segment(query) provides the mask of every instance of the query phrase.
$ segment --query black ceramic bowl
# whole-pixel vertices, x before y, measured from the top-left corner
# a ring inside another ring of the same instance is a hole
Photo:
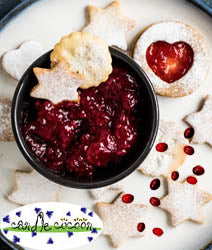
[[[150,151],[155,140],[158,128],[159,119],[159,115],[157,99],[150,81],[145,73],[132,59],[122,52],[114,48],[110,48],[110,52],[114,61],[124,65],[135,78],[140,88],[141,94],[141,105],[139,105],[139,114],[141,118],[141,127],[138,136],[138,141],[132,151],[126,155],[120,163],[113,164],[108,167],[102,168],[97,168],[92,180],[85,178],[81,178],[74,176],[61,175],[52,171],[44,165],[44,163],[34,155],[26,143],[22,134],[21,127],[24,104],[31,98],[29,94],[31,89],[37,84],[37,80],[33,72],[33,67],[49,68],[50,64],[50,59],[49,59],[51,51],[45,54],[35,61],[27,70],[19,82],[13,97],[12,108],[12,125],[15,138],[18,145],[23,155],[33,168],[37,170],[41,174],[47,178],[59,184],[70,187],[83,189],[88,188],[96,188],[106,186],[116,182],[127,176],[132,172],[143,162]]]

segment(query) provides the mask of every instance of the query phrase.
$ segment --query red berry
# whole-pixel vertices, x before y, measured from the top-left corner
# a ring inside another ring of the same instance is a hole
[[[160,180],[158,179],[153,179],[150,184],[150,188],[153,190],[155,190],[159,188],[160,186]]]
[[[137,228],[137,229],[139,232],[143,232],[145,229],[145,224],[143,223],[138,223]]]
[[[184,148],[184,152],[188,155],[193,155],[194,153],[194,148],[190,146],[185,146]]]
[[[158,143],[156,146],[156,150],[159,152],[164,152],[168,149],[168,145],[165,143]]]
[[[160,204],[160,199],[156,197],[151,197],[150,200],[150,204],[153,206],[159,206]]]
[[[193,168],[193,172],[194,174],[199,176],[204,174],[205,172],[205,171],[203,167],[199,165],[198,165]]]
[[[188,176],[190,177],[187,177],[187,182],[190,184],[194,185],[198,182],[197,181],[196,177],[192,176]]]
[[[171,175],[172,180],[174,180],[174,181],[178,179],[179,177],[179,172],[177,171],[173,171]]]
[[[155,235],[159,237],[162,236],[163,232],[164,231],[160,228],[155,228],[152,230]]]
[[[126,194],[122,196],[122,201],[125,203],[129,203],[133,202],[134,198],[135,197],[131,194]]]
[[[187,139],[191,139],[193,137],[194,133],[194,129],[192,128],[187,128],[184,133],[184,137]]]

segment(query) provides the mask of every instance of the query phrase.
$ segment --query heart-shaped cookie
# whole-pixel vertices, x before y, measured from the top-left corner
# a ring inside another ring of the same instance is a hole
[[[168,83],[172,83],[179,79],[186,74],[192,65],[194,55],[193,50],[190,45],[186,43],[181,41],[171,44],[164,41],[158,41],[152,43],[148,48],[146,52],[146,59],[149,66],[156,75],[162,80]]]
[[[35,41],[28,41],[21,44],[21,45],[18,49],[12,50],[9,51],[5,53],[2,59],[2,65],[5,71],[12,77],[17,80],[19,80],[28,67],[40,56],[43,54],[43,50],[41,45],[39,42]]]

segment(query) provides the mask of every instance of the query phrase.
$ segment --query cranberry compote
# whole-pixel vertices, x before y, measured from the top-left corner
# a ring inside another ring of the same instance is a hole
[[[34,153],[46,166],[54,171],[81,176],[85,176],[91,178],[96,168],[101,168],[106,167],[113,162],[120,162],[125,155],[127,155],[135,144],[138,133],[139,116],[138,118],[139,87],[134,77],[122,66],[114,65],[112,74],[109,76],[108,80],[97,87],[92,87],[88,89],[79,89],[80,101],[79,103],[67,101],[54,105],[49,101],[45,100],[31,98],[23,113],[23,118],[22,131],[26,142]]]

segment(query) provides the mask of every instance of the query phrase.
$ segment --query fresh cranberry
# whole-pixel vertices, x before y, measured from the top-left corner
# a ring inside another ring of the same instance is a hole
[[[179,177],[179,172],[177,171],[173,171],[171,175],[172,180],[176,181]]]
[[[146,59],[149,66],[152,70],[159,78],[168,83],[172,83],[176,81],[186,74],[192,65],[193,63],[194,52],[190,45],[186,43],[181,41],[170,44],[164,41],[156,41],[151,44],[147,49],[146,54]]]
[[[165,143],[158,143],[156,146],[156,150],[159,152],[164,152],[168,149],[168,145]]]
[[[160,228],[155,228],[152,230],[155,235],[159,237],[162,236],[163,232],[164,231]]]
[[[135,197],[131,194],[124,194],[122,197],[122,201],[125,203],[129,203],[133,202],[134,198]]]
[[[185,146],[184,148],[184,152],[188,155],[193,155],[194,153],[194,148],[190,146]]]
[[[187,139],[191,139],[193,137],[194,133],[194,129],[190,127],[191,128],[187,128],[184,133],[184,137]]]
[[[160,199],[156,197],[151,197],[150,200],[150,204],[153,206],[159,206],[160,204]]]
[[[137,229],[139,232],[143,232],[145,229],[145,224],[143,223],[138,223],[137,228]]]
[[[153,179],[150,184],[150,188],[153,190],[157,190],[160,186],[160,179]]]
[[[199,176],[204,174],[205,172],[204,168],[202,166],[198,165],[199,166],[195,166],[193,169],[193,172],[194,174]]]
[[[195,185],[197,183],[197,179],[193,176],[189,176],[188,178],[187,176],[187,182],[190,184]]]

